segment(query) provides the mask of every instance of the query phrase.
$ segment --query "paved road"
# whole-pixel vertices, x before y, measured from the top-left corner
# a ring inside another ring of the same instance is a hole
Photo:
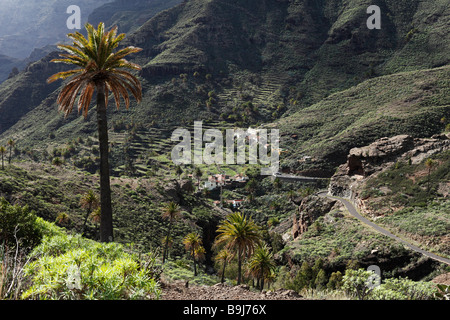
[[[312,177],[304,176],[300,176],[284,174],[278,173],[280,174],[274,174],[274,177],[276,177],[283,180],[293,180],[301,182],[313,182],[322,180],[326,180],[326,178]]]
[[[344,204],[350,214],[362,222],[370,226],[377,231],[385,235],[402,243],[409,248],[430,258],[446,264],[450,265],[450,259],[445,258],[432,253],[422,249],[402,239],[376,224],[364,217],[359,214],[357,210],[352,203],[345,199],[337,197],[327,195],[327,192],[322,192],[317,195],[324,197],[329,197],[327,198],[338,200]]]

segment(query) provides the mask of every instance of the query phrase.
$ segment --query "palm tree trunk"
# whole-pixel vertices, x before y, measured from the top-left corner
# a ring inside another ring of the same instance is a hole
[[[237,284],[239,285],[241,282],[241,277],[242,261],[242,257],[241,248],[239,248],[238,255],[238,279]]]
[[[12,152],[12,146],[11,144],[10,149],[8,163],[9,164],[11,164]]]
[[[4,157],[2,152],[2,170],[4,170]]]
[[[100,231],[100,242],[109,242],[113,241],[112,207],[111,202],[110,178],[108,157],[109,151],[108,133],[106,109],[104,88],[103,84],[97,85],[97,116],[100,156],[100,196],[101,208]]]
[[[193,247],[192,249],[192,253],[190,254],[192,254],[194,269],[194,276],[197,276],[196,262],[195,257],[195,251]]]
[[[86,228],[87,220],[91,211],[91,207],[89,204],[89,208],[87,210],[84,221],[83,226],[83,231],[82,233],[84,234],[86,230]]]
[[[225,274],[225,270],[227,262],[225,259],[222,271],[221,279],[221,283],[224,283],[225,280],[224,276]]]
[[[172,219],[170,219],[168,231],[166,238],[164,250],[163,255],[163,260],[162,262],[164,265],[165,261],[165,260],[168,256],[168,247],[169,239],[171,231],[172,225]]]

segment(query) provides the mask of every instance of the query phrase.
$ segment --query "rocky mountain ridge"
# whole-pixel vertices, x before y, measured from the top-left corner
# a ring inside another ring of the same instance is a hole
[[[364,147],[351,149],[346,163],[338,167],[337,171],[331,179],[328,191],[332,195],[347,198],[353,201],[362,212],[369,215],[373,214],[366,207],[363,199],[360,194],[362,186],[368,177],[377,175],[384,170],[391,167],[397,163],[402,161],[412,164],[418,164],[429,158],[435,154],[441,153],[450,149],[450,134],[440,134],[427,138],[414,138],[408,135],[400,135],[388,138],[386,137],[379,139],[369,145]]]
[[[144,68],[140,75],[144,90],[144,101],[138,106],[133,102],[129,112],[111,113],[113,118],[141,119],[148,128],[156,122],[162,126],[176,126],[200,119],[229,122],[239,127],[273,122],[275,126],[282,125],[277,119],[281,118],[295,124],[287,116],[325,98],[332,93],[349,88],[370,78],[407,70],[416,70],[446,65],[449,60],[446,51],[447,41],[436,41],[438,35],[445,40],[447,34],[440,34],[447,20],[446,7],[436,0],[435,6],[425,6],[418,1],[408,5],[404,2],[383,0],[381,6],[386,15],[385,29],[378,32],[368,30],[365,24],[367,17],[365,4],[354,1],[329,0],[318,3],[282,1],[230,1],[214,0],[207,2],[191,0],[179,4],[152,17],[137,28],[133,15],[140,12],[122,13],[123,2],[117,1],[96,10],[91,19],[103,19],[101,13],[111,12],[110,23],[123,23],[125,29],[135,30],[129,34],[125,44],[139,46],[145,49],[132,59]],[[72,116],[66,121],[54,121],[56,106],[53,99],[60,88],[36,88],[37,82],[58,70],[50,67],[33,75],[26,81],[7,82],[0,86],[0,91],[35,92],[41,101],[3,98],[0,104],[1,122],[0,141],[21,133],[28,138],[22,143],[35,145],[34,141],[45,141],[52,130],[62,136],[92,133],[95,128]],[[55,124],[51,127],[34,129],[35,117]],[[312,136],[302,128],[296,128],[295,133],[301,140]],[[28,105],[24,113],[16,111],[19,105]],[[445,70],[427,73],[438,78]],[[321,124],[317,120],[307,127],[315,128]],[[424,53],[431,43],[436,50],[430,52]],[[330,150],[327,161],[331,161],[334,150]],[[36,64],[47,63],[48,56]],[[410,61],[402,60],[406,56],[415,58]],[[405,40],[414,23],[415,29]],[[254,108],[246,107],[250,101]],[[378,138],[377,133],[368,139]],[[382,81],[397,81],[387,78]],[[331,94],[330,99],[339,98]],[[147,3],[161,4],[155,1]]]

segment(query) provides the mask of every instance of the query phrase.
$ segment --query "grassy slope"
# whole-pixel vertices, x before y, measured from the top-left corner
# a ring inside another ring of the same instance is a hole
[[[347,90],[332,95],[318,103],[299,111],[291,116],[282,119],[270,126],[278,128],[286,137],[281,141],[282,147],[288,151],[285,155],[285,161],[295,167],[299,168],[296,162],[302,154],[309,155],[335,163],[344,162],[349,151],[352,147],[363,146],[381,137],[399,134],[409,134],[419,137],[426,137],[443,130],[443,126],[440,122],[441,118],[449,114],[450,108],[450,66],[440,68],[400,73],[371,79]],[[290,133],[298,136],[296,140],[290,137]]]
[[[412,241],[416,241],[439,254],[450,256],[449,238],[450,222],[450,212],[449,208],[450,202],[448,198],[450,175],[450,150],[434,156],[435,164],[429,176],[424,162],[419,164],[411,165],[405,162],[398,163],[378,174],[368,178],[362,190],[361,196],[364,200],[367,208],[375,215],[381,216],[377,222]]]
[[[145,0],[147,1],[137,0],[123,2],[119,0],[107,3],[93,10],[88,19],[89,23],[96,25],[100,22],[104,22],[107,27],[117,25],[120,32],[128,32],[136,30],[138,28],[144,23],[156,14],[162,11],[173,7],[181,2],[181,0]]]
[[[39,216],[51,222],[55,221],[60,211],[68,214],[70,219],[68,223],[61,225],[81,234],[86,211],[80,205],[81,196],[90,189],[98,194],[98,176],[67,166],[58,167],[53,165],[24,162],[13,162],[13,166],[7,166],[4,171],[0,170],[0,195],[5,196],[8,201],[22,205],[27,205]],[[111,180],[113,198],[114,216],[115,240],[121,243],[134,243],[145,250],[160,248],[161,240],[165,235],[167,230],[167,222],[160,218],[165,204],[172,200],[163,192],[165,184],[162,177],[157,175],[150,178],[129,178],[125,176]],[[195,230],[202,232],[197,222],[207,223],[216,213],[208,207],[208,203],[185,194],[185,204],[182,208],[182,222],[174,224],[172,236],[174,240],[173,255],[179,255],[184,254],[184,248],[181,240],[186,234]],[[95,239],[98,227],[89,218],[86,236]]]

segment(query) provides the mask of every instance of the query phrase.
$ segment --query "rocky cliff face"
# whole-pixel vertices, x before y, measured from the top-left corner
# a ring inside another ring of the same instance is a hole
[[[296,213],[293,217],[292,235],[293,239],[295,239],[307,230],[319,217],[323,216],[328,213],[335,204],[337,200],[333,200],[313,195],[311,195],[303,199],[298,209],[298,218]]]
[[[450,133],[445,134],[435,135],[430,138],[414,138],[408,135],[400,135],[389,138],[385,137],[377,140],[370,145],[359,148],[354,148],[350,150],[346,163],[340,166],[335,174],[331,179],[329,187],[329,192],[331,195],[349,198],[364,211],[364,206],[362,201],[359,197],[359,192],[366,178],[373,175],[377,174],[387,168],[400,161],[406,161],[415,164],[420,163],[434,154],[443,152],[450,149]]]

